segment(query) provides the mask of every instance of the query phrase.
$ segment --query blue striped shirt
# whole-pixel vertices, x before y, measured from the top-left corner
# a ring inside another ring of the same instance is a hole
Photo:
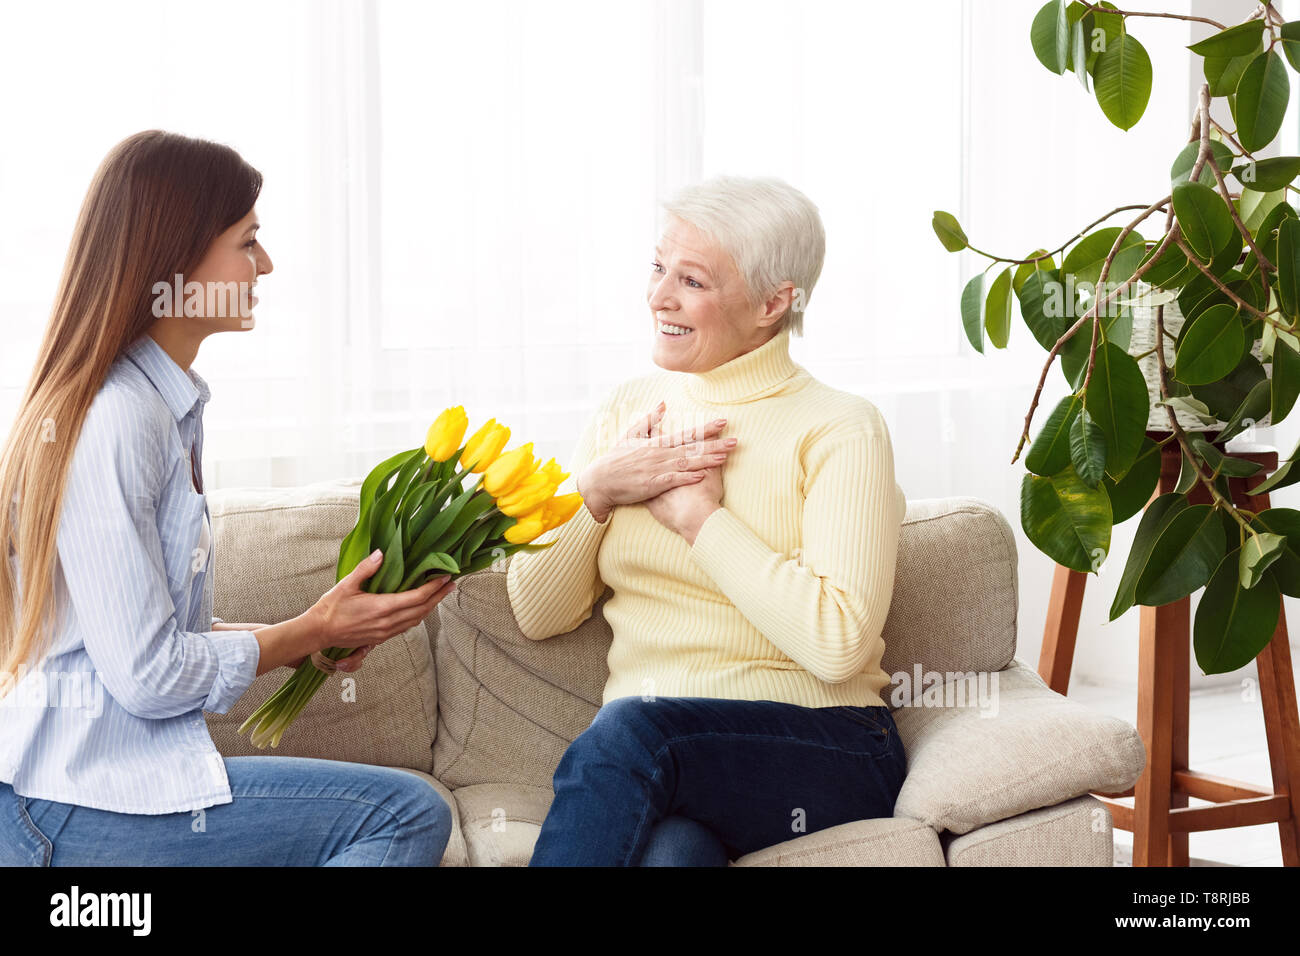
[[[202,411],[211,393],[195,370],[182,370],[148,333],[133,342],[111,367],[88,412],[71,462],[59,521],[54,595],[60,618],[50,650],[37,668],[21,672],[0,705],[0,778],[21,795],[125,813],[154,814],[192,810],[232,801],[225,767],[207,729],[203,712],[225,713],[255,679],[260,647],[252,631],[212,631],[211,551],[206,496],[195,491],[190,469],[201,475],[203,434]]]

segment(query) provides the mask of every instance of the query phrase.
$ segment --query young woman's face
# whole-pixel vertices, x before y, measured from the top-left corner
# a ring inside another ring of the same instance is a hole
[[[219,235],[211,244],[200,264],[185,279],[187,290],[190,282],[197,282],[204,290],[205,301],[203,317],[210,330],[214,322],[224,329],[252,328],[254,324],[253,308],[258,300],[252,292],[260,276],[273,271],[272,262],[256,236],[259,225],[255,206],[246,216]],[[210,307],[214,299],[217,309]]]

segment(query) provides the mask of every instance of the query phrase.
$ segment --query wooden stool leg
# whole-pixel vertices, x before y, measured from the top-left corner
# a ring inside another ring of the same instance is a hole
[[[1300,728],[1297,724],[1297,705],[1284,608],[1271,642],[1256,658],[1272,776],[1273,792],[1290,796],[1291,818],[1278,824],[1284,866],[1300,866],[1300,830],[1295,822],[1300,819]]]
[[[1177,638],[1180,631],[1185,635],[1188,627],[1188,599],[1184,598],[1158,607],[1140,606],[1138,730],[1147,750],[1147,763],[1134,789],[1133,835],[1133,867],[1168,865],[1170,850],[1169,813],[1172,777],[1174,707],[1173,703],[1177,650],[1181,643]]]
[[[1061,695],[1067,695],[1084,593],[1088,574],[1056,564],[1038,668],[1039,675],[1050,688]]]
[[[1170,743],[1171,785],[1169,807],[1188,807],[1189,793],[1172,784],[1172,771],[1189,769],[1189,721],[1190,659],[1192,651],[1190,636],[1190,599],[1184,599],[1180,602],[1183,621],[1170,632],[1170,664],[1172,671],[1172,721]],[[1189,834],[1185,832],[1171,832],[1169,836],[1167,865],[1184,867],[1189,866]]]

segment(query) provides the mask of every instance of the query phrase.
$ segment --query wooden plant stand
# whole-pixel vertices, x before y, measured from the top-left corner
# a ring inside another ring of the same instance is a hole
[[[1272,778],[1272,789],[1188,769],[1188,740],[1190,633],[1190,597],[1157,607],[1141,606],[1137,727],[1147,752],[1147,763],[1135,787],[1120,793],[1094,793],[1111,811],[1114,826],[1133,833],[1133,866],[1188,866],[1188,833],[1277,822],[1284,866],[1300,866],[1300,723],[1283,605],[1272,640],[1256,659]],[[1038,670],[1041,677],[1056,693],[1067,694],[1087,573],[1056,566]],[[1245,485],[1259,485],[1278,466],[1277,450],[1261,446],[1227,452],[1221,443],[1215,447],[1231,456],[1261,463],[1261,470],[1248,478],[1229,478],[1233,501],[1255,513],[1269,508],[1269,494],[1252,495]],[[1160,480],[1152,499],[1175,489],[1182,461],[1176,441],[1163,445]],[[1187,496],[1191,504],[1211,503],[1207,490],[1198,483]],[[1189,796],[1213,802],[1210,806],[1189,807]],[[1157,442],[1169,436],[1169,432],[1149,431],[1147,435]],[[1134,796],[1132,808],[1113,798]]]

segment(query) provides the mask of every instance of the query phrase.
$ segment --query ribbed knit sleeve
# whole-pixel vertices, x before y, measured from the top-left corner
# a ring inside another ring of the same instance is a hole
[[[844,682],[863,670],[883,641],[882,632],[892,596],[898,543],[906,502],[895,481],[892,447],[887,431],[865,432],[821,438],[808,453],[802,517],[802,553],[798,558],[775,552],[725,504],[704,522],[689,553],[694,561],[759,632],[804,669],[827,683]]]
[[[518,552],[511,557],[507,573],[507,591],[513,612],[521,630],[529,639],[540,640],[568,632],[586,620],[605,587],[598,574],[597,559],[600,543],[610,522],[598,523],[584,504],[569,521],[538,539],[535,543],[557,542],[542,552]],[[574,484],[581,472],[597,455],[599,434],[614,400],[611,395],[590,419],[569,462],[561,464],[573,477]]]

